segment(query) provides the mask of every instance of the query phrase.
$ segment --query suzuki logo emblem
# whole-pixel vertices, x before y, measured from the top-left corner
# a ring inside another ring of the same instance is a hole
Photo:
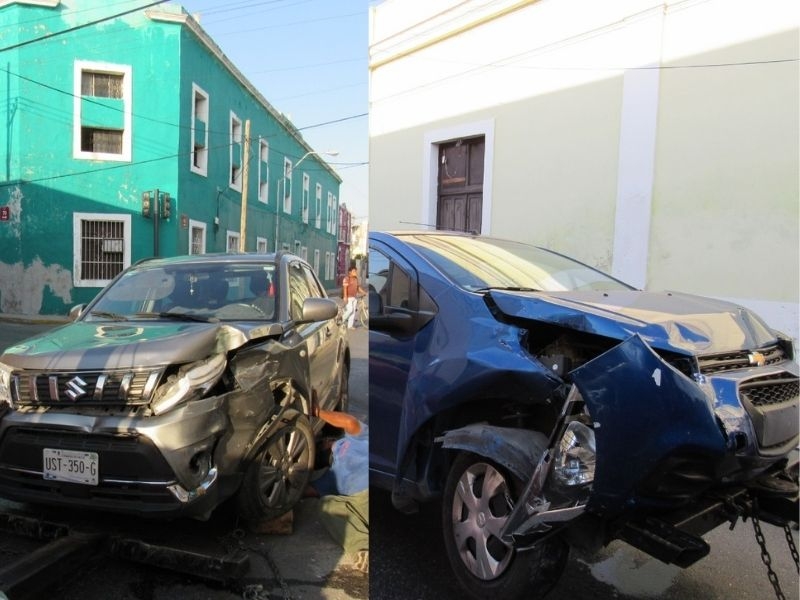
[[[753,352],[748,355],[750,365],[754,366],[763,367],[766,363],[766,358],[763,353],[757,352]]]
[[[85,387],[88,384],[77,375],[67,382],[66,387],[66,394],[72,401],[76,401],[87,394]]]

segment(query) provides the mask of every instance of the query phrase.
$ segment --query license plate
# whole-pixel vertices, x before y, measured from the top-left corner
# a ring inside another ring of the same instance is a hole
[[[43,475],[44,479],[84,484],[98,486],[99,455],[93,452],[75,451],[43,448]]]

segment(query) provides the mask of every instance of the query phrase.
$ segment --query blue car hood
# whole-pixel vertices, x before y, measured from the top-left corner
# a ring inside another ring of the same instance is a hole
[[[685,354],[698,355],[763,347],[776,341],[776,335],[760,318],[748,310],[732,303],[692,295],[668,292],[658,293],[632,290],[601,292],[590,291],[570,292],[516,292],[492,290],[490,294],[491,300],[506,317],[549,323],[622,341],[637,334],[652,347]]]

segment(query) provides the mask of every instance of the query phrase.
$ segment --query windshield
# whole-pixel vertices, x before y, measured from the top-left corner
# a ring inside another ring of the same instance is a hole
[[[190,321],[263,320],[273,320],[275,313],[275,264],[232,263],[219,264],[187,263],[171,265],[144,265],[130,269],[100,295],[96,303],[90,306],[84,318],[88,320],[130,320],[163,319]]]
[[[420,235],[408,234],[399,237],[410,245],[457,285],[469,291],[482,291],[493,289],[531,290],[549,292],[588,290],[604,291],[613,290],[628,290],[633,288],[601,272],[563,256],[537,247],[512,241],[451,235]]]

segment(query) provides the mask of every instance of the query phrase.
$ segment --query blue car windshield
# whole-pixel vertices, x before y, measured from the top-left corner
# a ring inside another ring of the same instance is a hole
[[[405,234],[398,236],[423,256],[435,267],[457,285],[469,291],[482,291],[490,289],[509,289],[513,290],[553,292],[588,290],[600,291],[629,290],[633,288],[597,270],[559,254],[526,244],[506,240],[454,235],[426,235]]]

